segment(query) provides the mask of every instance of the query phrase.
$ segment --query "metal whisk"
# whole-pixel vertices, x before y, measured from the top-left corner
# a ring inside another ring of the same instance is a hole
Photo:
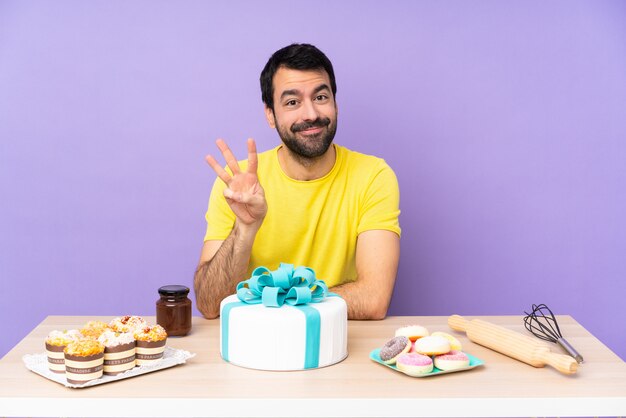
[[[579,363],[583,363],[583,358],[562,336],[559,326],[553,313],[545,304],[536,305],[532,304],[532,312],[529,313],[525,311],[524,323],[527,330],[537,337],[543,340],[558,344],[560,346]]]

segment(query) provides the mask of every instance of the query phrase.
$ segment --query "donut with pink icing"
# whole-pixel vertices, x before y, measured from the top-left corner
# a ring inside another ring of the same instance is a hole
[[[460,369],[469,366],[470,361],[467,355],[461,351],[457,350],[453,350],[448,353],[440,355],[434,357],[434,366],[439,369],[445,371]]]
[[[433,368],[433,362],[430,357],[416,353],[406,353],[398,356],[396,363],[396,368],[406,374],[412,376],[418,376],[432,372]]]
[[[405,336],[399,336],[393,338],[386,343],[380,350],[379,355],[384,364],[395,364],[398,356],[402,354],[407,353],[411,348],[411,343],[409,339]]]

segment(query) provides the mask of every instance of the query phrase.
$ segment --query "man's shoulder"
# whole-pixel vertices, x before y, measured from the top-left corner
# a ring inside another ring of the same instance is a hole
[[[383,169],[387,169],[391,170],[391,168],[384,159],[376,156],[367,154],[352,150],[344,146],[336,145],[338,151],[342,156],[343,161],[345,162],[346,168],[353,170],[357,168],[369,171],[377,171]]]

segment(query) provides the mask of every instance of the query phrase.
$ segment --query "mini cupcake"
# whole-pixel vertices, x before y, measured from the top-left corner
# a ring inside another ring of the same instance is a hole
[[[94,339],[98,339],[101,334],[107,330],[110,329],[108,324],[104,322],[100,321],[90,321],[80,330],[81,334],[88,338]]]
[[[148,323],[142,317],[138,316],[130,316],[126,315],[128,316],[119,317],[112,320],[109,325],[112,330],[116,332],[124,333],[128,332],[133,333],[137,330],[148,326]]]
[[[45,341],[46,352],[48,361],[48,366],[51,371],[55,373],[65,373],[64,350],[67,345],[82,338],[82,334],[76,329],[60,331],[57,330],[50,332]]]
[[[72,384],[83,384],[89,381],[102,377],[103,371],[104,350],[105,348],[103,344],[96,340],[88,339],[75,341],[67,345],[64,350],[66,374],[67,381]]]
[[[101,334],[98,340],[105,346],[104,355],[104,366],[103,373],[106,375],[116,375],[122,373],[135,367],[135,340],[132,333],[120,333],[108,330]]]
[[[149,326],[143,328],[135,331],[134,336],[136,343],[136,364],[140,366],[157,362],[163,357],[167,336],[165,329],[161,325],[156,325],[151,327]]]

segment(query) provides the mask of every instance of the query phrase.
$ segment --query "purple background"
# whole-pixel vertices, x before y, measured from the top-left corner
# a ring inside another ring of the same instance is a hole
[[[246,137],[255,137],[261,151],[275,146],[280,139],[265,123],[258,82],[259,72],[273,51],[293,41],[316,43],[334,62],[338,82],[339,126],[336,143],[385,158],[398,174],[401,190],[402,257],[390,315],[521,314],[534,303],[546,303],[559,314],[570,314],[620,356],[626,358],[624,295],[626,282],[626,3],[622,1],[439,2],[379,1],[257,2],[161,2],[5,1],[0,2],[0,356],[8,351],[47,315],[153,315],[158,286],[172,283],[191,285],[205,229],[204,213],[214,175],[203,159],[219,136],[227,139],[239,157],[244,157]]]

